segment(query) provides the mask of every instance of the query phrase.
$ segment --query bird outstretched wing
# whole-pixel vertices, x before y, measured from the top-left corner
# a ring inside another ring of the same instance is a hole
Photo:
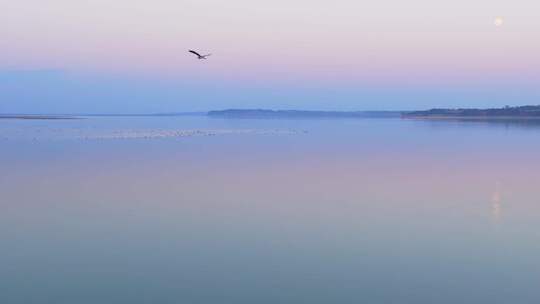
[[[213,55],[211,53],[209,54],[203,55],[203,57],[207,57]]]
[[[191,50],[189,50],[189,52],[194,54],[198,56],[199,57],[201,57],[201,55],[195,51]]]

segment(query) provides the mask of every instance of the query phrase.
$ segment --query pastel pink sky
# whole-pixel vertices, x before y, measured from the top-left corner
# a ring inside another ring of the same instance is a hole
[[[317,86],[322,84],[352,86],[455,86],[464,87],[478,85],[515,84],[530,91],[540,79],[540,31],[540,2],[532,0],[454,0],[450,1],[410,0],[353,1],[291,0],[262,1],[258,0],[92,0],[28,0],[10,1],[4,0],[0,12],[0,70],[59,70],[80,73],[92,73],[200,81],[239,82],[297,84]],[[208,62],[198,62],[187,52],[187,48],[214,53]],[[501,26],[495,26],[495,20],[500,15],[504,21]]]

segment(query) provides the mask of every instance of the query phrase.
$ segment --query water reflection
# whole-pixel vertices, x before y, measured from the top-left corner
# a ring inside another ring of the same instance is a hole
[[[321,303],[540,303],[540,291],[536,284],[540,280],[537,203],[540,170],[538,133],[516,128],[506,130],[495,124],[437,122],[437,129],[422,121],[400,120],[222,120],[201,118],[135,118],[42,122],[3,122],[0,133],[13,138],[33,133],[34,128],[58,135],[75,131],[106,135],[115,130],[282,130],[307,130],[308,133],[274,136],[236,131],[226,136],[166,137],[160,140],[137,139],[9,141],[0,141],[0,244],[0,304],[53,303],[239,303]]]
[[[500,127],[506,129],[540,129],[540,119],[533,118],[529,119],[502,118],[494,119],[472,118],[452,118],[430,119],[418,119],[406,119],[408,120],[421,121],[429,124],[435,127],[449,127],[454,128],[460,126],[471,124],[476,125],[483,125],[495,127]]]
[[[492,195],[491,200],[491,208],[492,218],[495,222],[499,222],[501,218],[502,212],[502,197],[500,189],[500,182],[496,182],[495,190]]]

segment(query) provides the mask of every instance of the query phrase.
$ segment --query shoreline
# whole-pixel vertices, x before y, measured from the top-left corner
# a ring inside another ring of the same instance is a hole
[[[63,116],[43,115],[0,115],[0,119],[10,119],[31,120],[55,120],[74,119],[81,119],[80,117],[70,116]]]
[[[401,117],[402,119],[423,120],[540,120],[540,116],[447,116],[443,115],[437,116],[436,115],[430,116],[409,116],[405,115]]]

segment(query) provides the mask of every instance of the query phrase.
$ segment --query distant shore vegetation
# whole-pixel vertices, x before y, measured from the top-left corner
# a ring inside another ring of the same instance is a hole
[[[399,118],[426,119],[510,119],[540,119],[540,105],[528,105],[522,106],[482,109],[470,108],[459,108],[455,109],[441,108],[419,111],[329,111],[303,110],[280,110],[258,109],[234,109],[218,110],[206,112],[190,112],[168,113],[142,114],[61,114],[57,115],[35,114],[0,114],[0,119],[76,119],[95,116],[98,117],[143,117],[148,116],[152,117],[171,116],[206,116],[220,118],[287,118],[291,119],[314,118]]]
[[[506,106],[502,108],[477,109],[471,108],[448,109],[438,108],[422,111],[405,112],[400,115],[404,118],[477,118],[481,119],[496,118],[540,118],[540,106],[529,105],[527,106],[518,106],[514,107]]]
[[[257,109],[229,109],[227,110],[212,111],[208,112],[208,116],[212,117],[231,118],[375,118],[396,117],[400,117],[401,113],[400,111],[317,111],[295,110],[279,110]]]

